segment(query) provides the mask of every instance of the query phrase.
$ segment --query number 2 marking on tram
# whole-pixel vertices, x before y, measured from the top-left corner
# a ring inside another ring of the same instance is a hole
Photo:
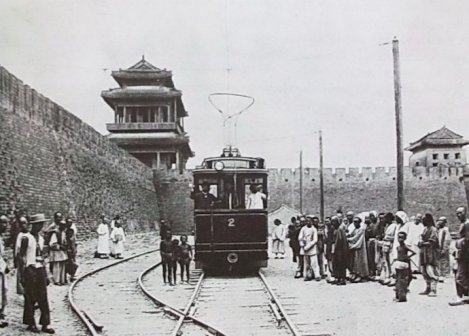
[[[228,227],[234,227],[235,225],[235,220],[234,218],[230,218],[226,221],[228,222]]]

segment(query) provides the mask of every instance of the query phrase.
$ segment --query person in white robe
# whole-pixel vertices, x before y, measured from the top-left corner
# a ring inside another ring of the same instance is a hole
[[[109,227],[107,223],[108,221],[106,217],[104,217],[102,223],[100,223],[97,230],[98,236],[97,254],[98,254],[100,258],[108,258],[110,251],[109,229]]]
[[[123,259],[122,255],[124,251],[125,234],[124,229],[123,229],[119,220],[116,220],[115,223],[114,227],[111,232],[110,239],[111,239],[112,249],[114,253],[114,257],[117,259]]]
[[[418,245],[422,234],[424,230],[424,227],[422,223],[422,214],[416,214],[414,221],[409,222],[409,228],[408,235],[406,241],[410,249],[416,253],[416,254],[411,257],[411,269],[413,273],[420,273],[420,249]]]
[[[305,226],[301,228],[298,239],[300,246],[300,255],[304,256],[304,261],[306,270],[306,274],[304,280],[309,281],[315,278],[317,282],[321,280],[321,279],[317,256],[317,248],[318,236],[317,229],[312,225],[312,221],[308,218]]]
[[[283,225],[279,219],[275,219],[274,222],[275,225],[272,232],[272,252],[275,256],[276,260],[279,257],[283,259],[285,254],[285,244],[284,242],[286,238],[286,229],[285,225]]]

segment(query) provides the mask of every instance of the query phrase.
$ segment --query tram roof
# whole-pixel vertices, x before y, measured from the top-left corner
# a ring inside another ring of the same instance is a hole
[[[265,168],[263,159],[258,157],[227,156],[221,156],[217,157],[213,157],[205,158],[201,165],[196,167],[193,172],[196,173],[205,173],[214,172],[219,173],[224,172],[241,173],[239,172],[248,173],[267,173],[267,170]]]

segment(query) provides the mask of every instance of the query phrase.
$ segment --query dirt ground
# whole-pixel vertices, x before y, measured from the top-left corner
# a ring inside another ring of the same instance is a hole
[[[49,302],[51,310],[51,325],[55,330],[57,335],[87,335],[81,323],[70,308],[66,298],[69,290],[69,286],[60,286],[50,285],[48,288]],[[8,295],[9,303],[6,310],[7,320],[10,325],[6,328],[0,330],[0,336],[38,335],[37,334],[26,332],[25,327],[22,322],[23,296],[16,294],[16,276],[9,274],[8,279],[9,292]],[[93,269],[114,261],[114,259],[94,259],[93,256],[96,245],[96,239],[79,242],[77,260],[79,267],[77,275],[83,274]],[[125,257],[156,247],[158,238],[157,233],[151,233],[147,234],[140,234],[130,235],[127,237]],[[39,311],[36,311],[36,318],[39,319]]]
[[[425,283],[420,275],[410,284],[410,292],[407,298],[409,302],[401,303],[393,302],[395,293],[393,288],[387,287],[374,282],[370,282],[338,286],[330,285],[324,281],[318,282],[314,281],[306,282],[301,279],[293,279],[296,268],[291,259],[289,248],[285,259],[270,259],[268,268],[264,269],[264,273],[271,285],[295,323],[304,335],[321,335],[325,334],[345,336],[360,335],[378,335],[382,336],[395,335],[429,336],[460,335],[469,335],[469,305],[452,307],[447,304],[455,299],[455,289],[453,276],[445,279],[444,283],[438,283],[437,297],[422,296],[417,294],[425,289]]]

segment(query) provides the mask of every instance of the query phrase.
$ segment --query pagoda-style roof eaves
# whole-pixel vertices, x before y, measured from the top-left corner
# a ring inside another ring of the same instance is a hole
[[[162,70],[157,72],[153,71],[133,71],[123,70],[120,70],[116,71],[112,71],[111,75],[115,79],[156,79],[167,78],[172,76],[172,72],[167,70]]]
[[[423,137],[416,141],[411,143],[405,150],[411,151],[415,151],[418,149],[430,147],[454,146],[461,147],[469,144],[469,141],[462,138],[462,136],[454,132],[443,126],[443,127],[433,132],[429,133]]]
[[[182,95],[181,91],[171,88],[164,87],[160,86],[134,86],[132,87],[118,88],[102,91],[101,95],[103,99],[111,101],[121,99],[139,99],[164,98],[181,97]]]

